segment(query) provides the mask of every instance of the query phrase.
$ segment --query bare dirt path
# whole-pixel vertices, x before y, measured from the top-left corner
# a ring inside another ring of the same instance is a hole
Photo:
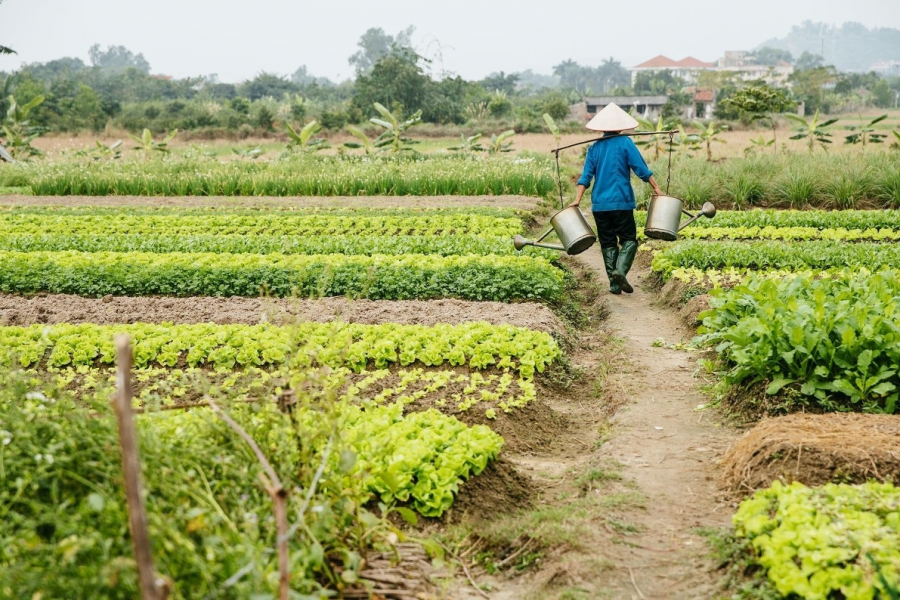
[[[546,400],[549,408],[567,423],[555,443],[528,453],[506,453],[505,458],[541,492],[526,519],[539,538],[554,536],[562,543],[543,554],[538,564],[520,575],[509,572],[499,576],[478,573],[479,583],[488,587],[491,600],[567,599],[704,600],[717,598],[717,577],[707,557],[708,548],[698,529],[727,526],[734,508],[722,498],[716,486],[717,461],[738,433],[722,425],[716,412],[694,410],[709,399],[699,390],[704,382],[696,376],[698,353],[652,346],[659,337],[669,344],[689,340],[694,332],[685,328],[676,312],[654,303],[656,294],[645,285],[650,272],[637,266],[629,278],[636,289],[634,294],[602,297],[610,309],[604,330],[582,335],[580,347],[569,355],[574,368],[583,370],[588,379],[559,397]],[[599,250],[594,247],[577,259],[605,284],[606,279]],[[609,374],[598,379],[602,392],[589,390],[593,377],[604,370]],[[477,597],[469,588],[451,597],[468,599]]]
[[[623,465],[623,479],[633,480],[646,499],[646,510],[631,514],[640,530],[608,557],[615,566],[605,587],[617,598],[641,598],[638,590],[647,598],[709,599],[715,597],[715,583],[704,557],[704,539],[696,533],[698,528],[723,526],[729,522],[732,510],[721,498],[715,484],[715,463],[737,434],[720,424],[715,412],[698,412],[693,409],[708,400],[697,388],[702,382],[694,377],[698,357],[696,353],[653,346],[654,341],[661,337],[667,344],[689,340],[694,334],[682,326],[674,311],[652,305],[653,293],[644,289],[647,271],[635,271],[629,278],[635,286],[634,294],[609,297],[610,314],[609,323],[614,335],[623,340],[627,368],[614,377],[628,398],[613,418],[614,433],[601,452]],[[582,262],[599,272],[603,269],[601,253],[588,251],[583,255]]]

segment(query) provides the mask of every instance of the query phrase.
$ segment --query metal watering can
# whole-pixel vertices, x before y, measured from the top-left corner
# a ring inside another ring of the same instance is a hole
[[[595,235],[578,207],[568,207],[556,213],[550,220],[551,227],[536,240],[529,240],[520,235],[515,235],[514,242],[515,250],[521,250],[527,245],[563,251],[570,255],[577,255],[588,249],[597,240]],[[540,243],[554,230],[563,245]]]
[[[681,200],[670,196],[662,195],[652,197],[649,204],[644,233],[648,238],[669,241],[673,241],[677,239],[679,231],[693,222],[701,216],[712,218],[716,213],[716,207],[710,202],[704,203],[700,212],[694,215],[683,209],[683,204]],[[687,215],[691,218],[683,223],[680,222],[682,213]]]

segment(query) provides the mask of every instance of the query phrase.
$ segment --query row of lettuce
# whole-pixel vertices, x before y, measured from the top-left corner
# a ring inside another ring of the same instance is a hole
[[[652,247],[652,267],[661,281],[679,281],[686,298],[702,292],[710,292],[709,309],[699,315],[702,322],[695,344],[716,350],[723,387],[719,393],[741,414],[753,416],[794,412],[848,411],[890,414],[900,412],[900,374],[900,283],[897,271],[900,253],[892,242],[900,236],[900,211],[794,212],[751,211],[744,213],[727,212],[682,233],[687,239],[672,245]],[[900,490],[890,483],[836,484],[810,488],[796,482],[787,486],[777,482],[742,502],[734,517],[735,535],[751,548],[755,562],[764,569],[772,593],[787,598],[821,599],[837,597],[862,599],[891,598],[900,583]]]

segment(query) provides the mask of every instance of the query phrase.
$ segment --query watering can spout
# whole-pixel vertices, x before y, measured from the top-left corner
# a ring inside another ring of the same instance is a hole
[[[686,211],[682,211],[690,217],[689,219],[679,226],[678,231],[680,231],[702,216],[709,218],[713,218],[716,213],[716,207],[710,202],[705,202],[701,209],[701,211],[695,215],[692,215]]]
[[[529,240],[520,235],[516,235],[514,239],[514,246],[517,251],[521,251],[524,247],[529,246],[539,247],[561,251],[566,251],[566,248],[561,245],[542,243],[538,241]]]

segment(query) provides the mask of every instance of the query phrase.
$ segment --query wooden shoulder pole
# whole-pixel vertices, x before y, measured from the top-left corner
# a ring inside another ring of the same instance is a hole
[[[168,595],[168,584],[164,578],[156,579],[145,510],[141,493],[140,464],[136,433],[132,412],[132,389],[131,384],[132,354],[129,335],[118,335],[115,340],[117,355],[117,392],[113,401],[117,417],[130,531],[132,537],[142,600],[165,600]]]

